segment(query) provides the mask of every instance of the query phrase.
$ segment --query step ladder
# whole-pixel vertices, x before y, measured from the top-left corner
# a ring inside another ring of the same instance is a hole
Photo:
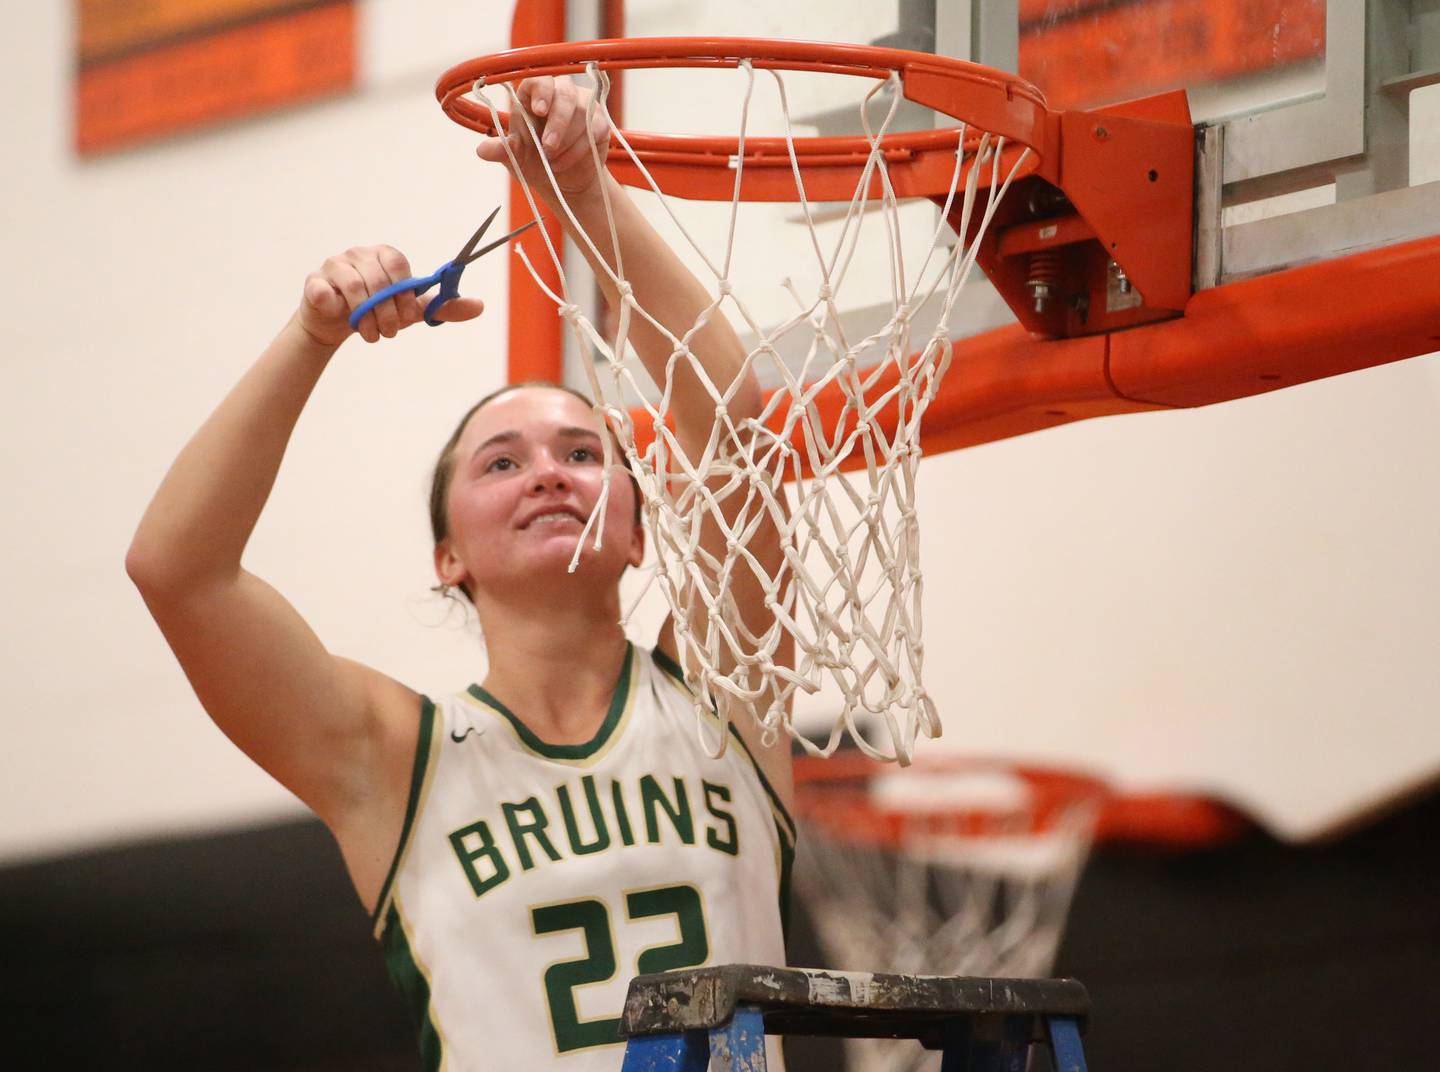
[[[629,1039],[621,1072],[766,1072],[765,1036],[793,1034],[867,1038],[914,1038],[927,1048],[942,1050],[942,1072],[1026,1072],[1031,1046],[1048,1046],[1054,1072],[1086,1072],[1081,1040],[1090,1001],[1083,985],[1071,979],[1007,979],[855,973],[741,964],[644,975],[631,981],[620,1030]]]

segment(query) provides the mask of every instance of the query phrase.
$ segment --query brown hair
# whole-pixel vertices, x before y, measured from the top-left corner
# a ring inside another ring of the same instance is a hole
[[[465,412],[439,454],[433,471],[429,501],[430,519],[434,543],[437,547],[449,534],[447,503],[448,491],[454,472],[454,450],[473,415],[492,401],[509,393],[523,388],[540,387],[563,391],[584,402],[587,407],[593,407],[592,400],[569,386],[545,380],[532,380],[503,386],[480,399]],[[639,525],[641,518],[641,498],[638,483],[630,469],[628,460],[617,444],[616,456],[627,469],[634,494],[634,523]]]

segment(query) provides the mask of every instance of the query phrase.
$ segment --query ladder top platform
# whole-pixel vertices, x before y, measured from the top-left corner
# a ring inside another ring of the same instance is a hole
[[[1073,1017],[1082,1027],[1091,1005],[1083,984],[1073,979],[1019,979],[899,975],[735,964],[638,976],[631,982],[622,1019],[622,1032],[628,1037],[714,1028],[730,1022],[738,1006],[754,1006],[763,1012],[766,1033],[914,1038],[932,1046],[941,1024],[963,1017],[978,1025],[1029,1017],[1039,1033],[1047,1016]]]

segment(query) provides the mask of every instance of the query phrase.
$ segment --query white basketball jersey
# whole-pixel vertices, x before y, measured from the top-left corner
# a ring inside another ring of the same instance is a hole
[[[392,977],[411,1006],[426,1069],[473,1070],[557,1068],[569,1072],[616,1072],[624,1054],[617,1028],[629,980],[636,974],[723,963],[784,964],[782,917],[788,898],[795,825],[735,733],[724,756],[710,759],[697,738],[694,707],[676,665],[663,655],[630,647],[607,717],[591,742],[579,745],[547,745],[479,685],[439,703],[424,701],[411,793],[399,847],[376,908],[375,927]],[[778,1047],[771,1046],[772,1069],[778,1068]]]

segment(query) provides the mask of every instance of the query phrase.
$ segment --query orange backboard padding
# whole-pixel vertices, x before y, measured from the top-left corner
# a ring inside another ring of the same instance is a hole
[[[922,447],[926,454],[940,454],[1090,418],[1169,407],[1126,399],[1116,392],[1107,375],[1108,337],[1103,335],[1041,341],[1017,325],[992,331],[956,343],[954,361],[922,425]],[[858,459],[851,469],[864,464]]]
[[[1191,300],[1183,318],[1110,336],[1110,375],[1119,394],[1163,405],[1190,407],[1239,398],[1440,350],[1440,235],[1200,291]]]
[[[340,1],[292,14],[263,19],[208,36],[185,40],[81,69],[77,86],[76,144],[81,154],[91,154],[349,89],[355,81],[356,12],[350,0]]]
[[[1193,297],[1183,317],[1110,334],[1058,340],[1042,340],[1013,325],[956,342],[952,365],[924,421],[923,448],[928,455],[964,448],[1099,416],[1219,403],[1440,350],[1440,240],[1435,237],[1207,290]],[[824,392],[817,401],[829,422],[837,418],[843,402],[837,390]],[[631,411],[642,451],[651,438],[648,413]],[[844,468],[861,468],[864,459],[855,457]],[[893,411],[879,418],[893,428]]]
[[[956,343],[953,362],[933,403],[923,419],[925,453],[940,453],[1092,417],[1166,407],[1127,399],[1117,395],[1106,374],[1107,336],[1096,336],[1040,342],[1017,324]],[[823,391],[815,400],[825,427],[833,430],[842,412],[845,400],[837,387]],[[632,410],[637,445],[642,452],[653,439],[653,422],[645,410]],[[896,412],[893,406],[881,410],[875,418],[887,438],[894,434]],[[898,375],[893,369],[871,389],[874,397],[895,384]],[[863,468],[866,459],[858,451],[840,466],[844,470]],[[809,456],[801,432],[791,439],[803,459]],[[778,430],[783,422],[776,417],[769,425]]]

